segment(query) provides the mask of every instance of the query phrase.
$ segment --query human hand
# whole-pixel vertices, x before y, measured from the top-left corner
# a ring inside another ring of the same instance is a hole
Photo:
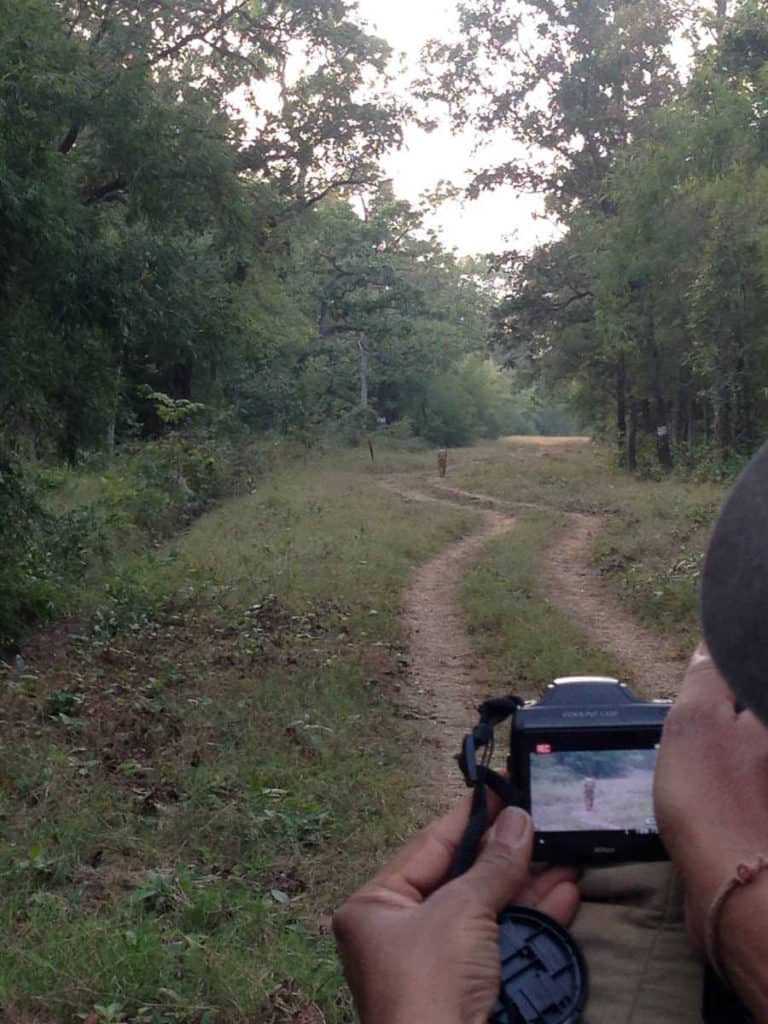
[[[664,843],[685,884],[687,925],[694,948],[704,953],[708,912],[724,883],[734,876],[740,863],[753,864],[759,854],[768,854],[768,731],[750,711],[737,712],[734,698],[702,643],[696,651],[686,673],[680,694],[665,723],[655,777],[654,796],[656,813]],[[763,872],[750,884],[729,894],[718,917],[716,937],[720,963],[760,1021],[768,1020],[768,988],[766,984],[768,904],[768,872]]]
[[[470,812],[467,800],[420,834],[369,882],[346,902],[334,917],[334,932],[362,1024],[459,1024],[484,1024],[497,1000],[500,983],[497,915],[512,902],[534,906],[567,925],[575,915],[579,899],[573,870],[558,867],[533,876],[529,873],[534,831],[529,816],[521,809],[507,808],[499,814],[476,863],[466,874],[454,880],[445,881]]]

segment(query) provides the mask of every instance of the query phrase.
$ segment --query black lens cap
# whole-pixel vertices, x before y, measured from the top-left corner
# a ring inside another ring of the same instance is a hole
[[[490,1017],[491,1024],[577,1024],[587,999],[588,987],[587,967],[580,949],[568,931],[552,918],[534,909],[522,906],[510,906],[499,916],[499,938],[502,979],[499,1000]]]

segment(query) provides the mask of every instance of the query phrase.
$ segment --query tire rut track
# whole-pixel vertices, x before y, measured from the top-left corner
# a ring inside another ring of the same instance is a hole
[[[566,523],[540,557],[538,578],[544,598],[575,624],[595,647],[613,655],[625,669],[623,677],[645,697],[670,697],[675,694],[684,666],[665,642],[630,616],[607,590],[598,573],[589,566],[589,548],[603,521],[600,517],[544,505],[510,502],[457,488],[428,477],[414,482],[413,476],[394,475],[381,481],[382,486],[407,501],[482,511],[482,526],[414,571],[403,596],[403,622],[409,642],[409,670],[407,687],[399,691],[397,703],[402,717],[413,722],[415,736],[430,754],[422,758],[422,794],[430,793],[428,809],[422,796],[415,801],[429,815],[452,803],[464,791],[454,760],[464,733],[474,722],[476,705],[488,696],[491,675],[472,646],[461,604],[461,589],[466,573],[473,567],[485,545],[515,527],[515,512],[540,512],[562,514]]]
[[[419,743],[429,755],[421,758],[419,791],[413,794],[415,804],[428,817],[452,805],[465,790],[454,758],[460,747],[463,735],[474,723],[476,705],[488,696],[487,676],[480,658],[472,646],[461,605],[461,589],[465,575],[476,562],[483,546],[515,527],[514,516],[494,510],[485,510],[480,528],[453,544],[415,570],[405,590],[403,601],[403,619],[409,642],[408,689],[399,691],[397,703],[402,717],[411,721]],[[383,486],[408,501],[457,507],[457,502],[402,486],[396,479],[383,482]]]
[[[670,650],[670,643],[640,624],[608,593],[599,575],[589,564],[589,549],[602,524],[601,518],[580,513],[567,513],[566,526],[545,551],[540,562],[539,578],[548,601],[578,626],[595,646],[614,655],[625,668],[625,680],[644,698],[671,698],[676,695],[684,670],[684,662]]]

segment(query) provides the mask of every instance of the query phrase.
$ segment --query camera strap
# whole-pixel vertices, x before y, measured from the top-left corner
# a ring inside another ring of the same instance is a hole
[[[518,708],[523,704],[521,699],[512,695],[508,697],[489,699],[478,707],[480,718],[472,732],[465,735],[457,760],[467,786],[473,789],[473,794],[469,820],[457,849],[452,866],[451,877],[455,878],[467,871],[476,859],[482,839],[489,826],[489,817],[486,787],[492,790],[507,806],[521,806],[523,794],[518,786],[490,767],[494,744],[494,729],[508,718],[512,719],[512,728]]]

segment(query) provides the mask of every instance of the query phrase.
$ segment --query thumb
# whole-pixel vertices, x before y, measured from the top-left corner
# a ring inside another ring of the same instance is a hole
[[[495,915],[512,902],[527,880],[531,858],[533,842],[533,828],[530,816],[521,808],[507,807],[499,815],[482,852],[473,866],[459,881],[470,890],[474,902]]]

